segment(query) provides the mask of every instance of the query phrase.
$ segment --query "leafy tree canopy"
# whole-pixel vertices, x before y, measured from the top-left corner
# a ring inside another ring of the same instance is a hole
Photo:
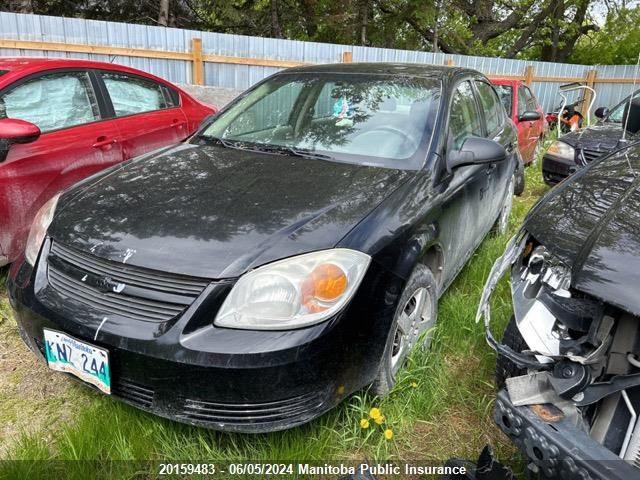
[[[0,9],[29,13],[88,18],[189,28],[247,35],[394,48],[563,62],[596,63],[635,63],[640,47],[640,7],[637,0],[344,0],[337,2],[333,0],[137,0],[0,0]]]

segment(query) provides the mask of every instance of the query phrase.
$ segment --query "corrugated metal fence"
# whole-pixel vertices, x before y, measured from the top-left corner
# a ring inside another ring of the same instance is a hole
[[[333,63],[347,59],[356,62],[406,62],[443,65],[447,63],[476,69],[488,75],[524,77],[528,67],[532,67],[532,86],[543,106],[548,110],[560,101],[557,93],[559,85],[573,81],[585,81],[590,70],[597,69],[594,86],[598,94],[596,105],[612,106],[633,91],[634,66],[588,66],[470,56],[438,54],[423,52],[253,37],[112,22],[0,12],[0,48],[0,56],[31,55],[62,56],[115,62],[148,71],[176,83],[203,83],[207,85],[243,90],[256,82],[290,64],[305,63]],[[195,69],[196,62],[205,67],[199,72]],[[201,39],[202,51],[195,56],[201,42],[192,39]],[[162,52],[171,52],[162,58],[155,58]]]

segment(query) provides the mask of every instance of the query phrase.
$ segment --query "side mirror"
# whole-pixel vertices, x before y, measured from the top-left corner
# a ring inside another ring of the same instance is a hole
[[[460,150],[456,150],[448,152],[447,157],[447,164],[450,169],[466,165],[473,165],[499,162],[504,161],[507,157],[507,153],[504,147],[495,141],[479,137],[469,137],[464,142]]]
[[[5,118],[0,120],[0,140],[6,140],[9,144],[20,143],[29,143],[38,139],[41,133],[40,129],[34,124],[23,120],[11,118]]]
[[[541,119],[541,115],[539,112],[535,111],[526,111],[519,117],[519,121],[534,121],[539,120]]]
[[[631,134],[637,134],[640,130],[640,99],[635,99],[631,102],[626,104],[625,109],[623,115],[622,122],[623,128],[626,124],[626,130]]]
[[[29,143],[34,141],[39,137],[41,133],[40,129],[36,125],[26,121],[18,119],[6,118],[0,120],[0,162],[3,162],[6,158],[8,154],[10,146],[17,143]]]
[[[609,109],[606,107],[600,107],[595,110],[594,114],[597,118],[602,119],[603,119],[609,115]]]

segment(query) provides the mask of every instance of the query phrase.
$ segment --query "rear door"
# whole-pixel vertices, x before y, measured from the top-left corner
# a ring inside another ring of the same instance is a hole
[[[177,143],[185,139],[188,135],[186,118],[179,104],[179,96],[164,85],[148,78],[128,73],[112,71],[99,71],[97,73],[103,84],[105,94],[110,101],[110,107],[115,118],[119,129],[125,158],[131,158],[170,144]]]
[[[12,145],[4,162],[0,163],[0,242],[11,261],[23,249],[33,216],[44,203],[57,193],[83,178],[122,160],[122,153],[118,138],[119,131],[113,120],[101,120],[105,117],[104,107],[89,71],[78,69],[51,71],[40,73],[18,80],[0,91],[0,116],[20,119],[36,124],[42,132],[41,136],[33,143]]]

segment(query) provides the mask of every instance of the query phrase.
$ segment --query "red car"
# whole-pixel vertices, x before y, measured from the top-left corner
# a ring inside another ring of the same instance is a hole
[[[24,247],[33,217],[40,207],[54,195],[87,176],[122,161],[183,140],[192,134],[206,116],[216,112],[215,108],[203,104],[165,80],[132,68],[106,63],[71,59],[23,58],[0,58],[0,266],[9,263],[17,257]]]
[[[501,99],[510,117],[516,125],[518,132],[518,144],[525,166],[540,156],[542,141],[545,131],[545,117],[543,108],[541,107],[531,89],[520,80],[495,78],[490,79]]]

